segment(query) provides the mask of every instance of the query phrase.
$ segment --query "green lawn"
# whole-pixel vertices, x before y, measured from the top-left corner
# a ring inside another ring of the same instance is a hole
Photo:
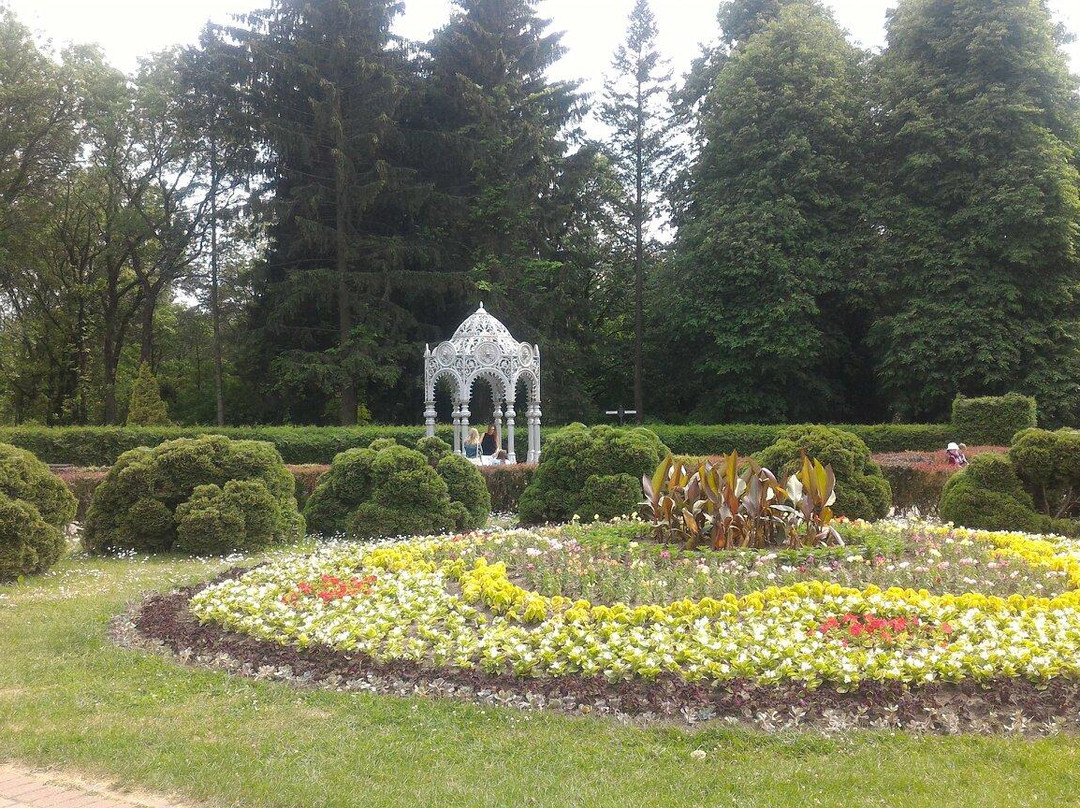
[[[810,732],[775,735],[728,729],[627,728],[609,721],[477,707],[468,704],[306,690],[180,667],[162,658],[112,647],[104,636],[109,619],[144,591],[164,589],[207,578],[219,565],[176,559],[147,562],[73,559],[62,562],[51,575],[0,589],[0,760],[73,770],[113,780],[120,785],[168,792],[218,805],[311,807],[358,806],[839,806],[1059,806],[1080,804],[1079,738],[1057,737],[1032,741],[997,737],[920,737],[897,733],[862,733],[833,738]],[[690,758],[696,748],[709,752],[704,762]]]

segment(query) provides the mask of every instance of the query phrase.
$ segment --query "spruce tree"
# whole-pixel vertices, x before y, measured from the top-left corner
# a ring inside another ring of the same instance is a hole
[[[165,403],[161,396],[158,383],[148,363],[144,362],[140,365],[131,390],[126,425],[131,426],[159,426],[172,425]]]
[[[817,4],[792,4],[729,55],[701,109],[702,146],[676,213],[678,258],[660,292],[667,296],[669,367],[680,367],[669,402],[707,420],[834,420],[853,396],[847,389],[857,378],[849,359],[859,331],[866,237],[862,224],[865,193],[861,170],[866,111],[864,55],[850,45],[831,15]]]
[[[390,0],[280,0],[269,9],[248,16],[247,26],[230,30],[250,66],[250,104],[269,158],[275,219],[268,256],[255,277],[257,298],[245,365],[246,374],[273,396],[267,417],[318,422],[333,401],[340,424],[354,424],[361,399],[386,421],[402,417],[394,406],[415,387],[411,376],[402,382],[402,366],[418,369],[424,335],[421,320],[429,309],[438,309],[455,283],[439,266],[437,246],[442,234],[431,225],[430,209],[438,203],[429,181],[422,175],[427,134],[404,124],[408,97],[416,91],[417,67],[406,45],[391,34],[391,24],[403,6]]]
[[[1075,423],[1080,391],[1076,291],[1080,273],[1080,178],[1077,171],[1077,149],[1080,143],[1077,85],[1055,40],[1055,28],[1045,3],[1032,0],[902,0],[888,22],[888,45],[877,66],[880,88],[879,170],[884,194],[876,217],[883,241],[881,316],[873,331],[882,386],[894,411],[913,420],[947,419],[949,404],[956,394],[975,395],[1022,391],[1038,398],[1040,417]]]
[[[435,33],[429,45],[427,110],[448,151],[438,185],[459,200],[456,216],[448,222],[447,242],[455,245],[476,286],[474,299],[457,311],[462,316],[480,295],[518,338],[541,343],[547,365],[560,367],[559,383],[546,390],[547,414],[570,419],[591,416],[589,360],[592,337],[590,315],[594,255],[582,197],[596,176],[595,155],[586,150],[570,153],[569,130],[583,113],[576,82],[551,80],[546,73],[564,53],[559,34],[548,31],[548,22],[537,15],[534,0],[454,0],[457,9],[446,26]]]
[[[605,83],[599,119],[612,130],[605,148],[626,194],[615,209],[620,239],[633,265],[633,402],[639,424],[644,416],[643,385],[643,314],[646,265],[657,251],[648,230],[657,222],[657,209],[670,155],[671,114],[668,103],[671,73],[665,69],[656,45],[657,27],[648,0],[638,0],[631,14],[625,42],[618,47],[612,64],[613,74]]]

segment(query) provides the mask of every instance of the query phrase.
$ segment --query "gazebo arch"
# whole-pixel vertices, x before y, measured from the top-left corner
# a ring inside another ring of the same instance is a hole
[[[527,387],[526,419],[528,431],[528,453],[526,462],[537,462],[540,457],[540,352],[537,346],[515,340],[504,325],[486,311],[482,302],[478,309],[461,324],[450,339],[437,345],[434,350],[426,346],[424,357],[425,371],[425,423],[427,436],[435,435],[435,385],[441,378],[449,377],[453,400],[453,449],[462,454],[469,430],[470,408],[476,380],[484,379],[491,385],[495,408],[495,416],[498,445],[502,446],[503,418],[505,414],[508,462],[517,463],[514,445],[516,392],[519,380],[525,380]]]

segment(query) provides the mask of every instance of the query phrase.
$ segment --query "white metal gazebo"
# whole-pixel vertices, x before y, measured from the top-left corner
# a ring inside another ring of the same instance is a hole
[[[504,414],[507,440],[508,463],[517,463],[514,446],[515,421],[516,413],[514,407],[518,382],[524,380],[527,388],[528,453],[526,462],[537,462],[540,457],[540,352],[537,346],[515,340],[503,324],[484,309],[482,302],[479,308],[461,324],[450,339],[437,345],[433,351],[428,345],[425,350],[425,423],[427,436],[434,436],[436,423],[435,392],[437,384],[446,377],[450,382],[453,412],[453,449],[461,454],[470,426],[470,407],[476,381],[483,378],[490,383],[495,407],[494,414],[499,445],[502,445]]]

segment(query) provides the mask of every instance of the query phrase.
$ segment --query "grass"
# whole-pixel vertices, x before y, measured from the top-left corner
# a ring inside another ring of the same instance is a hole
[[[108,620],[145,591],[170,588],[209,577],[222,563],[185,560],[89,560],[76,557],[63,561],[52,574],[0,590],[0,759],[86,773],[124,786],[168,792],[215,805],[272,806],[598,806],[1023,806],[1076,804],[1080,788],[1079,739],[1067,735],[1034,740],[999,737],[921,737],[898,733],[857,733],[834,737],[809,732],[774,735],[735,729],[633,728],[602,720],[484,708],[462,703],[307,690],[182,667],[160,657],[114,648],[105,637]],[[709,753],[702,762],[690,756],[698,748]]]

